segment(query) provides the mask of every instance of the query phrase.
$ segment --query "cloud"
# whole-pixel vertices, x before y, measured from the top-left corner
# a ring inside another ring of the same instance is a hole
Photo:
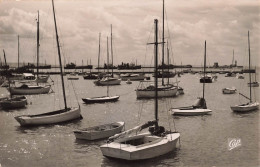
[[[155,18],[159,19],[159,30],[162,31],[162,1],[152,0],[101,0],[75,1],[69,0],[67,1],[55,1],[56,14],[60,40],[64,54],[71,61],[75,61],[80,65],[82,58],[86,63],[90,58],[95,65],[97,63],[98,45],[98,34],[102,33],[101,45],[102,49],[102,58],[101,62],[106,61],[106,37],[110,35],[110,25],[113,25],[114,52],[115,56],[114,60],[117,64],[123,61],[127,62],[131,62],[137,59],[140,64],[148,63],[147,59],[152,59],[153,53],[153,46],[147,46],[146,42],[153,42],[153,23]],[[217,61],[220,64],[230,64],[232,59],[232,50],[235,49],[235,57],[242,66],[247,44],[247,31],[250,30],[251,38],[252,55],[258,58],[259,50],[259,38],[258,36],[260,28],[259,15],[259,1],[227,0],[214,1],[198,0],[187,1],[179,0],[173,1],[165,0],[166,15],[167,19],[165,23],[165,37],[170,40],[171,48],[171,59],[174,59],[176,64],[195,64],[200,65],[203,58],[203,53],[204,41],[207,40],[207,44],[210,65]],[[40,21],[41,45],[40,52],[43,59],[47,59],[47,63],[53,63],[57,56],[51,2],[41,1],[28,1],[21,0],[20,2],[10,1],[2,3],[0,7],[0,49],[6,48],[11,55],[16,55],[17,39],[17,34],[22,35],[21,42],[23,42],[21,50],[24,56],[23,61],[32,61],[35,54],[35,43],[37,10],[40,10]],[[16,60],[15,56],[11,57],[12,62]]]

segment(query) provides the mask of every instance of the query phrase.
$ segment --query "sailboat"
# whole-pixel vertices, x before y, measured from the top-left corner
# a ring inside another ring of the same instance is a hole
[[[158,93],[158,97],[171,97],[176,96],[178,91],[178,87],[174,86],[173,84],[169,84],[170,73],[169,69],[169,67],[167,72],[164,72],[165,65],[164,62],[164,24],[164,0],[163,1],[163,25],[162,44],[162,73],[163,75],[161,76],[162,80],[162,85],[157,88]],[[155,88],[155,86],[154,85],[150,85],[146,87],[143,83],[148,81],[141,81],[136,91],[137,98],[154,98],[155,96],[155,92],[154,94]],[[165,84],[164,81],[164,75],[165,73],[168,79],[168,84]],[[153,76],[156,76],[158,79],[160,75],[159,73],[155,75]],[[168,54],[168,68],[169,66],[169,52]],[[175,72],[174,75],[175,77]]]
[[[252,87],[259,87],[259,83],[256,79],[256,66],[255,69],[255,81],[248,83],[248,86],[252,85],[250,86]]]
[[[120,96],[109,96],[109,85],[107,85],[107,96],[98,97],[86,98],[82,98],[83,101],[88,104],[91,103],[97,103],[110,102],[114,102],[118,100]],[[108,37],[107,40],[107,58],[109,62],[109,58],[108,43]],[[107,72],[109,72],[109,68],[107,65]]]
[[[226,73],[225,77],[236,77],[236,73],[232,72],[234,71],[233,70],[229,71],[228,73]],[[234,65],[234,51],[233,49],[233,53],[232,64],[230,65],[232,69]]]
[[[205,82],[203,82],[203,97],[198,98],[194,105],[186,107],[174,108],[171,109],[173,115],[193,116],[198,115],[204,115],[209,113],[213,111],[209,109],[208,110],[206,103],[206,101],[204,97],[205,91]],[[205,42],[204,60],[204,78],[206,74],[206,42],[205,40]]]
[[[245,104],[243,104],[232,106],[231,107],[232,110],[238,112],[244,112],[256,110],[259,108],[259,102],[255,101],[254,103],[252,100],[252,92],[251,88],[252,86],[251,84],[249,85],[250,89],[250,96],[248,97],[244,95],[241,93],[238,94],[244,97],[249,100],[249,102]],[[251,65],[250,58],[250,46],[249,31],[248,32],[248,43],[249,59],[249,80],[250,82],[248,83],[251,83],[251,73],[250,69]]]
[[[60,73],[62,84],[63,95],[64,101],[64,106],[65,108],[60,110],[48,112],[40,114],[32,115],[26,115],[16,116],[15,119],[19,122],[21,126],[28,126],[39,125],[52,124],[69,121],[72,120],[77,119],[82,117],[80,113],[81,112],[80,107],[74,107],[68,108],[67,105],[65,89],[64,82],[62,66],[60,50],[60,46],[59,41],[55,14],[54,1],[52,0],[53,13],[54,19],[55,28],[56,36],[57,47],[59,59],[60,67]]]
[[[99,43],[98,58],[98,69],[97,67],[98,71],[98,74],[94,74],[90,72],[85,74],[83,77],[85,80],[89,80],[94,79],[94,80],[99,78],[99,73],[100,75],[99,71],[99,67],[100,53],[100,41],[101,33],[99,33]]]
[[[119,159],[130,160],[128,161],[137,160],[141,160],[148,159],[156,157],[163,155],[172,151],[176,148],[176,143],[180,137],[180,133],[176,132],[166,131],[164,127],[158,125],[158,90],[157,92],[158,84],[158,80],[157,76],[158,72],[158,29],[158,21],[159,20],[155,19],[155,43],[154,41],[155,49],[155,84],[155,120],[146,123],[129,130],[123,132],[115,135],[109,138],[106,144],[100,146],[102,154],[107,157],[110,157]],[[137,133],[145,128],[149,128],[149,132],[141,133]]]
[[[115,78],[114,79],[113,70],[113,54],[112,39],[112,24],[111,26],[111,49],[112,65],[112,75],[111,77],[107,76],[109,77],[104,77],[101,79],[99,79],[95,81],[94,82],[95,85],[98,86],[114,85],[120,85],[121,83],[121,79]],[[109,60],[108,58],[107,67],[109,67]]]
[[[39,45],[40,47],[39,40],[39,10],[38,13],[37,30],[37,75],[36,80],[33,80],[34,82],[36,81],[37,85],[32,85],[28,83],[22,83],[22,85],[17,87],[10,87],[9,90],[11,94],[16,95],[24,95],[41,94],[45,94],[49,92],[51,88],[51,86],[49,85],[41,86],[37,83],[44,83],[48,81],[49,76],[39,76],[39,67],[38,69],[39,63]]]
[[[21,96],[13,97],[11,93],[10,94],[10,98],[5,98],[0,100],[0,107],[4,109],[8,109],[21,108],[25,107],[27,104],[27,98],[25,96]],[[10,88],[10,81],[9,77],[7,73],[7,69],[6,67],[6,72],[8,79],[8,84]],[[5,64],[7,67],[5,52],[3,49],[4,54]]]

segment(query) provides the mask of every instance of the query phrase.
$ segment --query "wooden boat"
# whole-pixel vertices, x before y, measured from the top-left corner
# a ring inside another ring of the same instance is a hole
[[[8,98],[2,98],[0,101],[0,107],[2,107],[4,109],[9,109],[22,108],[26,106],[27,104],[27,98],[25,96],[21,96],[13,97],[13,96],[10,92],[10,97]],[[9,77],[7,74],[8,82],[8,86],[10,89],[10,82]],[[4,53],[5,65],[7,65],[6,60],[5,51],[3,50]],[[6,71],[7,73],[7,68]]]
[[[125,81],[130,80],[131,81],[135,81],[144,80],[145,79],[145,75],[143,74],[132,74],[128,73],[126,74],[121,74],[120,76],[121,80]]]
[[[223,88],[222,91],[223,94],[232,94],[236,93],[237,89],[236,91],[236,88],[232,87],[233,88]]]
[[[113,123],[101,125],[96,126],[83,129],[75,130],[73,131],[76,138],[76,139],[93,140],[102,139],[110,137],[121,132],[124,127],[125,122],[115,122]]]
[[[83,78],[86,80],[98,79],[100,77],[97,75],[92,73],[88,73],[84,75],[83,74]]]
[[[225,77],[236,77],[236,73],[231,72],[227,72],[229,73],[226,73]]]
[[[49,93],[51,86],[49,85],[44,86],[36,85],[32,85],[24,84],[18,87],[10,87],[10,89],[9,90],[11,94],[16,95],[30,95],[41,94],[45,94]]]
[[[150,85],[150,86],[143,88],[141,87],[143,86],[138,86],[138,89],[137,87],[136,91],[137,98],[154,98],[155,96],[155,89],[154,85]],[[159,99],[161,97],[172,97],[176,96],[178,89],[176,86],[162,86],[158,88],[158,95]],[[140,83],[142,83],[141,81]]]
[[[244,79],[244,76],[242,75],[237,75],[237,77],[236,75],[237,79]]]
[[[132,82],[129,78],[126,82],[128,84],[132,84]]]
[[[3,109],[11,109],[22,108],[26,106],[27,104],[27,98],[24,96],[20,96],[16,97],[13,97],[5,99],[0,101],[0,107]]]
[[[44,113],[35,115],[26,115],[16,116],[15,119],[19,122],[21,126],[34,126],[39,125],[54,124],[68,121],[80,118],[80,108],[76,107],[78,108],[69,108],[55,111],[49,112]]]
[[[88,104],[95,103],[99,103],[110,102],[114,102],[118,100],[120,96],[104,96],[100,97],[96,97],[86,98],[82,98],[83,101]]]
[[[101,79],[97,79],[99,80],[94,81],[94,83],[96,86],[100,86],[115,85],[120,85],[121,83],[121,79],[117,78],[114,78],[113,72],[113,67],[112,69],[112,76],[110,77],[104,77]],[[109,73],[109,51],[108,42],[107,43],[107,65],[108,63],[107,68],[107,73]],[[112,42],[113,44],[112,39],[112,24],[111,26],[111,50],[112,64],[112,68],[113,66],[113,51]],[[107,36],[107,41],[108,41],[108,37]]]
[[[79,76],[78,78],[77,74],[72,73],[66,78],[69,80],[79,80]]]
[[[68,108],[67,105],[65,90],[63,75],[62,63],[61,61],[60,48],[58,36],[56,21],[54,5],[54,1],[52,0],[53,11],[55,28],[56,36],[56,40],[57,44],[58,52],[60,67],[60,73],[62,84],[63,96],[64,100],[64,104],[65,108],[60,110],[48,112],[40,114],[32,115],[26,115],[16,116],[15,119],[19,122],[21,126],[25,126],[42,125],[59,123],[68,121],[80,118],[82,117],[80,113],[81,112],[80,107],[74,107]]]
[[[250,89],[250,96],[248,97],[244,95],[241,93],[238,94],[244,97],[249,100],[249,102],[244,104],[237,105],[231,106],[231,110],[235,111],[236,112],[245,112],[257,110],[259,107],[259,102],[255,101],[254,103],[252,100],[252,92],[251,88],[252,86],[251,84],[249,85]],[[248,43],[249,59],[249,71],[250,71],[251,64],[250,59],[250,45],[249,34],[249,30],[248,32]],[[253,83],[251,81],[251,72],[249,72],[249,79],[249,83]]]
[[[206,101],[204,97],[205,91],[205,83],[207,82],[203,82],[203,96],[202,98],[198,98],[194,105],[186,107],[172,108],[171,111],[173,115],[190,116],[203,115],[208,114],[213,111],[209,109],[207,109]],[[204,78],[206,74],[206,42],[205,40],[205,44],[204,61]]]
[[[104,77],[106,78],[99,79],[95,81],[94,82],[94,83],[96,86],[100,86],[115,85],[120,85],[121,83],[121,79],[114,78]]]
[[[158,125],[158,98],[156,92],[155,101],[155,120],[147,122],[147,123],[142,125],[115,135],[109,138],[106,144],[100,146],[101,151],[104,156],[109,157],[131,161],[136,160],[141,160],[153,158],[163,155],[172,151],[176,148],[176,144],[180,137],[180,133],[176,132],[166,131],[164,127]],[[155,60],[156,64],[155,71],[155,86],[157,89],[158,83],[157,75],[158,67],[157,63],[158,49],[158,40],[157,31],[158,33],[157,24],[158,20],[155,20],[155,30],[156,34],[155,41]],[[138,133],[143,129],[149,127],[149,132],[145,133]]]

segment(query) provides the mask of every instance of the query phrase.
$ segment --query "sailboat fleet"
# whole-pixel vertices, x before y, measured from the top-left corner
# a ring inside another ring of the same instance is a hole
[[[118,101],[119,95],[110,96],[109,90],[109,86],[121,84],[121,80],[127,80],[126,84],[131,84],[131,81],[141,80],[139,85],[135,91],[137,98],[153,98],[155,106],[154,109],[154,119],[125,131],[125,122],[121,121],[115,122],[78,129],[73,131],[76,139],[92,140],[107,139],[106,143],[100,146],[103,156],[131,161],[148,159],[160,156],[168,153],[174,151],[180,138],[180,133],[176,131],[166,130],[166,128],[159,125],[158,108],[158,98],[163,97],[173,97],[183,93],[183,89],[177,85],[169,83],[169,78],[174,77],[177,73],[170,73],[169,69],[164,72],[164,0],[163,1],[163,29],[162,42],[158,41],[158,20],[154,19],[154,42],[149,44],[154,44],[154,79],[153,83],[149,81],[144,81],[145,75],[141,74],[121,75],[121,79],[114,77],[113,69],[111,75],[109,72],[109,41],[107,36],[107,73],[104,75],[93,75],[93,77],[89,75],[84,76],[84,79],[96,79],[93,83],[97,86],[107,86],[107,96],[81,98],[85,104],[112,102]],[[54,1],[52,0],[52,5],[58,55],[64,108],[54,111],[45,112],[38,114],[32,114],[16,116],[13,118],[22,126],[34,126],[56,124],[82,118],[80,104],[76,107],[68,107],[67,103],[65,86],[64,85],[63,68],[61,59],[61,55],[59,37],[57,28]],[[10,93],[10,97],[0,99],[0,106],[5,109],[24,108],[27,104],[27,98],[24,96],[12,96],[15,95],[24,95],[47,94],[51,90],[51,85],[41,85],[38,83],[46,82],[50,76],[40,76],[37,68],[37,76],[34,85],[23,81],[20,86],[12,86],[8,77],[8,90]],[[217,78],[207,75],[206,68],[206,42],[205,40],[204,61],[204,66],[203,75],[200,79],[203,89],[202,96],[197,99],[194,105],[169,109],[172,115],[185,116],[197,116],[210,114],[213,111],[207,107],[205,93],[205,84],[213,82]],[[238,94],[249,100],[249,102],[244,104],[234,105],[230,107],[232,111],[239,112],[245,112],[257,110],[260,104],[252,99],[252,87],[258,87],[259,83],[255,80],[253,83],[251,80],[251,72],[249,72],[249,81],[248,85],[250,89],[249,97],[241,93]],[[158,64],[158,45],[162,44],[162,70],[160,74]],[[38,11],[37,30],[37,67],[39,63],[39,13]],[[232,94],[238,91],[234,88],[222,88],[223,94]],[[249,69],[251,68],[249,31],[248,33]],[[111,47],[112,68],[113,66],[112,25],[111,26]],[[169,68],[169,52],[167,44],[168,66]],[[162,78],[162,84],[158,84],[158,78]],[[99,52],[98,56],[100,57],[100,34],[99,37]],[[168,83],[164,82],[164,77],[168,78]],[[145,83],[151,84],[145,87]],[[143,133],[144,129],[149,130]],[[99,67],[99,58],[98,65]]]

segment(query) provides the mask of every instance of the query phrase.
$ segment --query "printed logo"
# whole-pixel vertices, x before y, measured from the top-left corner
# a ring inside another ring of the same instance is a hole
[[[238,147],[242,145],[241,140],[240,138],[229,138],[228,141],[228,150],[231,150]]]

